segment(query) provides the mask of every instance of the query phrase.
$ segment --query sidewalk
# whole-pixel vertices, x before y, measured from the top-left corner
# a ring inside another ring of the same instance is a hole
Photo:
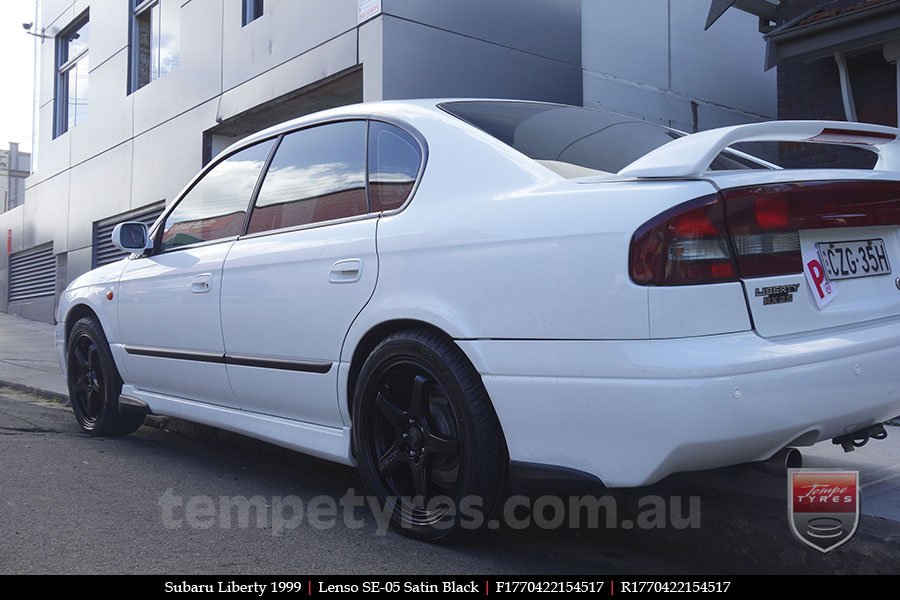
[[[22,389],[43,396],[63,401],[68,400],[68,391],[59,366],[54,345],[54,325],[29,320],[0,312],[0,383],[7,386]]]
[[[761,473],[754,469],[734,468],[676,475],[648,488],[619,492],[642,495],[649,494],[690,496],[700,494],[703,500],[703,529],[693,533],[660,530],[658,534],[646,531],[622,539],[624,543],[653,551],[669,548],[673,552],[713,564],[723,563],[734,568],[767,572],[894,572],[900,558],[900,427],[888,426],[888,439],[872,442],[853,453],[844,453],[839,447],[827,442],[801,449],[805,467],[859,470],[862,490],[861,523],[855,540],[834,553],[822,556],[793,539],[787,528],[785,499],[786,480]],[[41,396],[67,402],[68,394],[55,355],[53,326],[0,313],[0,386],[19,388]],[[165,429],[191,437],[193,428],[185,424]]]

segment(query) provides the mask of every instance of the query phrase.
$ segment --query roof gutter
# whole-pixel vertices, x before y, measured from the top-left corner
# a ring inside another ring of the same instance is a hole
[[[893,1],[826,18],[806,25],[794,26],[796,19],[773,31],[765,37],[767,45],[766,70],[770,69],[785,60],[790,59],[809,61],[824,57],[833,56],[835,52],[845,52],[882,44],[900,37],[900,2]]]

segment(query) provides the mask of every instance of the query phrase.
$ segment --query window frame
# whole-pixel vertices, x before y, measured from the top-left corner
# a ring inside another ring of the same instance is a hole
[[[242,3],[242,27],[246,26],[264,15],[265,9],[264,0],[242,0],[241,5]]]
[[[128,92],[130,95],[153,81],[151,78],[146,84],[141,85],[139,76],[140,62],[139,56],[140,50],[140,45],[138,19],[145,13],[151,10],[155,6],[159,4],[160,0],[128,0],[129,18],[129,41],[128,64]]]
[[[89,8],[79,15],[55,37],[55,52],[54,111],[53,140],[72,129],[68,126],[69,112],[68,106],[69,86],[68,78],[71,71],[77,67],[80,60],[89,55],[90,47],[89,42],[83,50],[74,57],[68,56],[68,44],[73,35],[90,22]]]
[[[153,45],[152,38],[154,33],[152,29],[152,15],[150,19],[151,27],[150,35],[151,39],[150,44],[150,72],[147,83],[140,84],[140,29],[138,25],[138,20],[158,6],[161,14],[163,0],[128,0],[129,19],[128,40],[128,67],[127,94],[131,95],[162,77],[162,72],[154,79],[152,75],[152,66],[153,62],[152,51]],[[182,2],[179,0],[178,7],[180,12]],[[160,17],[160,28],[163,22]],[[179,29],[179,39],[181,35],[181,29]]]
[[[150,236],[154,243],[153,250],[135,257],[138,258],[195,248],[218,243],[222,243],[262,237],[374,218],[394,215],[403,211],[414,199],[426,169],[429,157],[428,144],[424,137],[416,128],[405,122],[387,117],[374,117],[366,115],[349,115],[339,118],[327,118],[314,121],[258,139],[254,139],[209,163],[190,181],[188,185],[166,209],[151,229]],[[343,218],[263,231],[249,234],[248,230],[251,216],[264,180],[283,138],[288,135],[310,128],[346,121],[364,121],[366,125],[365,150],[365,177],[366,199],[369,206],[369,124],[374,121],[396,126],[408,134],[418,143],[420,152],[420,165],[414,184],[408,196],[402,205],[392,210],[366,213]],[[161,250],[161,241],[164,225],[169,215],[201,180],[215,167],[232,156],[250,147],[275,139],[274,143],[259,175],[250,199],[241,234],[182,246],[168,250]]]
[[[349,121],[366,121],[365,152],[365,177],[366,199],[369,210],[364,214],[270,230],[253,233],[248,233],[249,218],[256,206],[256,193],[253,201],[243,234],[238,239],[249,239],[340,224],[350,222],[393,215],[403,211],[411,202],[415,196],[424,174],[428,160],[428,145],[424,137],[416,128],[405,122],[395,119],[381,116],[357,115],[349,115],[342,117],[312,122],[297,128],[282,132],[280,138],[310,128]],[[395,126],[402,130],[413,138],[419,146],[420,162],[415,182],[408,196],[403,204],[396,208],[388,211],[372,211],[369,196],[369,147],[370,139],[369,130],[372,122],[379,122]],[[265,168],[264,178],[268,171],[268,164]]]

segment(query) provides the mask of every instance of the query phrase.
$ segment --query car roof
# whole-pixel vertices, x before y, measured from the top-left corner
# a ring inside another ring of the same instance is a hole
[[[552,104],[560,106],[570,106],[559,103],[553,103],[519,99],[481,98],[429,98],[425,99],[390,100],[359,103],[323,110],[286,121],[245,137],[225,149],[220,155],[230,154],[237,150],[261,141],[308,126],[341,119],[366,119],[371,118],[405,122],[414,126],[417,118],[440,115],[449,121],[456,122],[454,118],[440,109],[440,104],[454,102],[510,102],[540,104]]]

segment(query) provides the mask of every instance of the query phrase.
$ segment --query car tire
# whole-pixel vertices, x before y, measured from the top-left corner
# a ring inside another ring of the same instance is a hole
[[[450,543],[467,538],[485,527],[496,528],[495,516],[505,495],[508,466],[507,450],[499,422],[479,374],[458,346],[442,334],[424,329],[415,329],[392,334],[377,345],[363,364],[355,388],[352,406],[353,440],[361,476],[369,493],[375,496],[382,510],[392,501],[391,526],[406,536],[433,542]]]
[[[100,323],[94,317],[84,317],[76,322],[70,333],[67,345],[67,382],[71,404],[78,424],[87,433],[97,436],[119,436],[131,433],[139,428],[144,420],[144,414],[120,411],[118,402],[122,387],[122,381],[112,356],[107,339]]]

